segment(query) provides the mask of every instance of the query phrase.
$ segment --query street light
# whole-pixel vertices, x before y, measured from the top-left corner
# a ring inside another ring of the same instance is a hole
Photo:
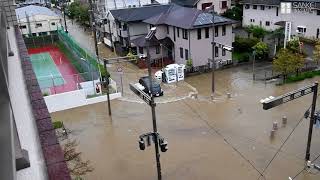
[[[155,90],[151,87],[153,87],[151,71],[151,59],[149,50],[150,42],[150,41],[154,36],[156,32],[156,27],[152,27],[150,30],[150,31],[146,37],[145,38],[147,45],[147,59],[148,69],[149,81],[151,92],[151,109],[152,113],[153,129],[153,133],[156,134],[157,134],[157,127],[155,110],[155,106],[153,94],[153,90]],[[159,147],[159,143],[157,139],[154,141],[155,147],[155,154],[157,166],[158,180],[160,180],[162,179],[161,170],[160,158]]]
[[[318,82],[315,82],[314,84],[307,86],[304,87],[299,89],[285,94],[281,96],[276,97],[272,97],[272,96],[268,98],[260,100],[260,101],[263,105],[263,110],[267,110],[280,105],[288,102],[306,95],[312,93],[313,93],[313,96],[311,108],[311,114],[310,119],[308,136],[305,160],[308,161],[310,160],[310,151],[312,135],[313,127],[315,120],[315,112],[316,104],[318,89]]]

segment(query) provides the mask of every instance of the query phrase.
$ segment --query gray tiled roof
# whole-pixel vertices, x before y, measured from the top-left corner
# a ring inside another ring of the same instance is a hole
[[[254,4],[261,5],[259,4],[270,5],[280,5],[280,0],[242,0],[241,3],[244,4]]]
[[[173,4],[172,4],[170,8],[167,11],[152,17],[143,21],[144,22],[155,25],[165,24],[186,29],[191,29],[199,27],[208,26],[212,25],[212,15],[210,14],[194,8],[189,8],[183,7]],[[232,20],[218,15],[215,16],[215,17],[215,24],[231,24],[236,22]]]
[[[172,0],[171,2],[176,4],[179,5],[188,7],[192,7],[200,0]]]
[[[114,18],[121,21],[127,22],[142,21],[158,14],[167,10],[170,6],[171,5],[153,5],[151,6],[147,6],[134,8],[118,9],[114,10],[110,10],[111,13]]]

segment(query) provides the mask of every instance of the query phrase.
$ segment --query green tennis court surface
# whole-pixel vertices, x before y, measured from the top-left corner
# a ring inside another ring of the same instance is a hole
[[[55,86],[59,86],[64,84],[64,80],[62,76],[54,62],[49,53],[41,53],[37,54],[32,54],[31,57],[31,61],[33,69],[36,75],[38,81],[41,88],[49,88]]]

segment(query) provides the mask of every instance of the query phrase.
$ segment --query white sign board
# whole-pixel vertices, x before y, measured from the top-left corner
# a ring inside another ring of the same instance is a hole
[[[284,48],[286,48],[286,46],[287,42],[291,40],[291,35],[292,23],[287,21],[285,24],[285,35],[284,44]]]

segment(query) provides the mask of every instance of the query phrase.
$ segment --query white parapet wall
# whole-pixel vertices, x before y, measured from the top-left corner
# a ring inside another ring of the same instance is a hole
[[[64,93],[47,96],[44,97],[47,106],[50,113],[69,109],[78,107],[92,104],[107,101],[107,95],[101,95],[96,97],[88,98],[87,97],[87,93],[85,89],[79,89],[81,90],[77,90]],[[121,93],[112,93],[114,94],[110,94],[110,100],[112,100],[121,97]]]

